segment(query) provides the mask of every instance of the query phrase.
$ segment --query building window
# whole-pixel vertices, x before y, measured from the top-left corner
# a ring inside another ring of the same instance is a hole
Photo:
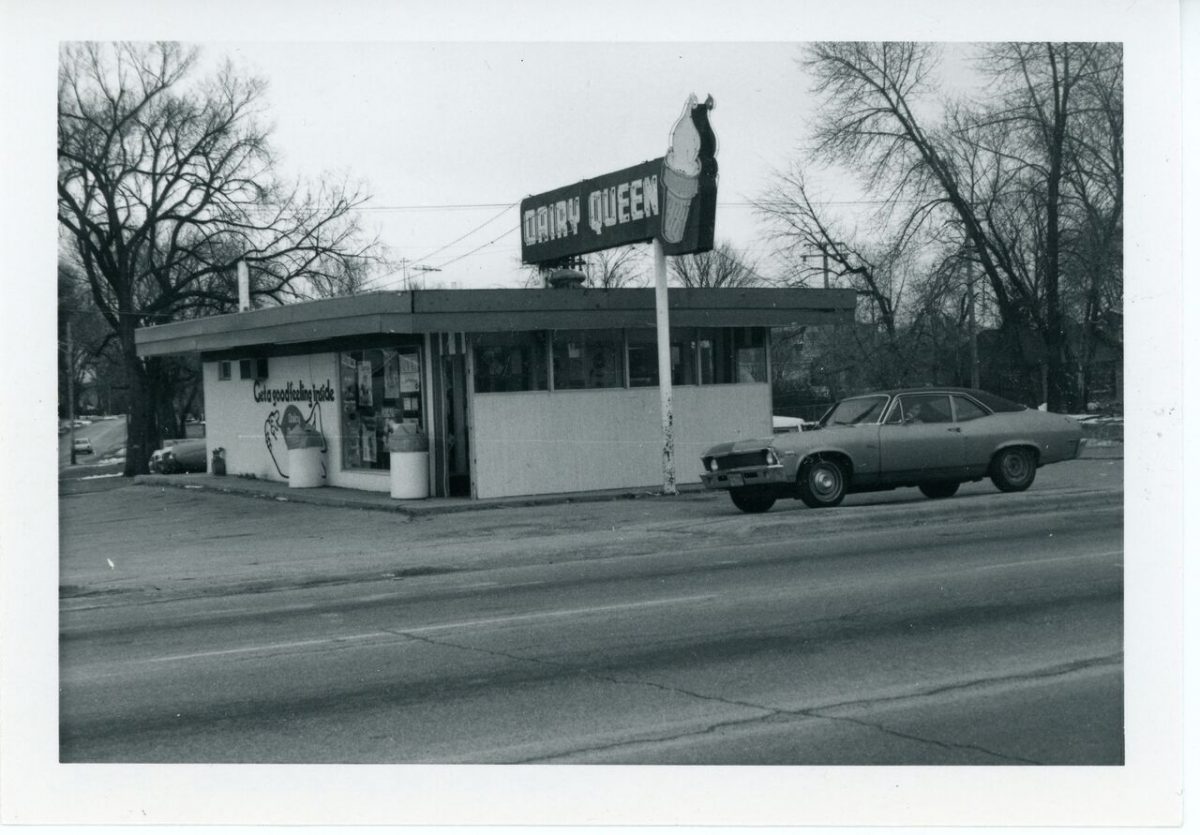
[[[658,373],[657,336],[654,329],[634,329],[627,332],[629,383],[631,387],[657,386],[659,381]],[[692,328],[670,328],[670,347],[673,385],[694,385],[697,381],[697,345],[696,330]]]
[[[702,384],[753,383],[767,383],[766,354],[766,329],[758,327],[737,328],[701,328],[698,334],[700,377]]]
[[[547,339],[545,331],[476,334],[473,338],[474,358],[475,391],[481,393],[531,391],[546,391],[548,387]]]
[[[595,330],[573,330],[555,331],[553,335],[553,383],[556,390],[624,387],[624,364],[622,331],[613,329]]]
[[[220,361],[218,364],[218,379],[223,381],[232,379],[232,361]]]
[[[421,426],[422,405],[420,352],[416,346],[394,349],[373,349],[341,353],[339,360],[339,372],[342,401],[341,423],[343,468],[385,470],[390,467],[388,436],[401,424]]]

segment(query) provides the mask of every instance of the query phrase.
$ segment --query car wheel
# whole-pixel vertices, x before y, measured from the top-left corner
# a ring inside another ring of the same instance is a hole
[[[1033,483],[1036,473],[1036,461],[1033,453],[1028,448],[1014,447],[1003,450],[997,454],[993,460],[990,472],[991,479],[997,488],[1004,492],[1017,492],[1025,490]]]
[[[730,490],[730,496],[733,503],[740,511],[747,513],[760,513],[767,512],[774,504],[776,500],[776,494],[769,489],[761,487],[735,488]]]
[[[939,499],[951,497],[956,493],[959,487],[959,483],[951,481],[941,481],[937,482],[925,482],[918,485],[921,492],[927,497],[933,499]]]
[[[846,493],[847,486],[845,473],[841,465],[835,461],[817,458],[807,461],[801,466],[798,479],[798,492],[802,501],[810,508],[821,508],[832,507],[840,504]]]

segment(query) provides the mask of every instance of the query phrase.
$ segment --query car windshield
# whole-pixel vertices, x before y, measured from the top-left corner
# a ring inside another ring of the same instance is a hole
[[[870,424],[877,422],[887,401],[887,396],[880,395],[876,396],[852,398],[840,402],[827,413],[821,422],[821,426]]]

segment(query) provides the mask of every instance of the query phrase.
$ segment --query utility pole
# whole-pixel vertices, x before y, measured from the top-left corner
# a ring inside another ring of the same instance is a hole
[[[402,267],[403,273],[404,291],[412,290],[410,274],[410,269],[415,272],[440,272],[442,269],[420,264],[412,264],[406,259],[402,259],[400,263]]]
[[[818,247],[811,247],[819,250],[822,263],[823,285],[824,289],[830,289],[829,247],[846,247],[845,242],[835,241],[831,241],[822,244]],[[805,260],[816,255],[801,255],[800,257]]]
[[[967,267],[968,275],[968,316],[971,383],[971,387],[976,389],[980,387],[975,308],[974,273],[973,267],[969,263]]]
[[[70,465],[76,465],[75,436],[75,405],[74,382],[74,364],[71,322],[69,318],[66,323],[66,339],[68,398],[69,433],[70,453]]]

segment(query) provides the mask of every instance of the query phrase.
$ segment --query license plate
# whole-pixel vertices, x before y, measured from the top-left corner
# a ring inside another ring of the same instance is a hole
[[[729,486],[739,487],[744,485],[744,477],[740,474],[731,474],[727,476]]]

